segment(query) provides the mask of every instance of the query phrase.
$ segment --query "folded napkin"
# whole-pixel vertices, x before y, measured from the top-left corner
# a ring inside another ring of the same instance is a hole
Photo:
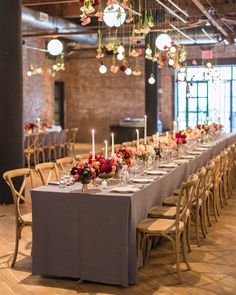
[[[195,149],[198,151],[207,151],[209,149],[207,148],[199,147]]]
[[[176,159],[174,162],[178,164],[182,164],[187,163],[190,161],[187,159]]]
[[[173,163],[168,163],[164,164],[160,164],[159,167],[162,168],[174,168],[178,166],[177,164]]]
[[[200,147],[211,147],[216,144],[214,143],[216,142],[212,143],[201,144]]]
[[[155,178],[134,178],[133,177],[132,182],[139,183],[149,183],[155,180]]]
[[[183,155],[185,156],[180,156],[181,159],[193,159],[196,157],[193,155]]]
[[[149,175],[164,175],[168,173],[167,171],[163,170],[150,170],[146,171],[146,174]]]
[[[50,185],[60,185],[60,182],[58,181],[51,181],[47,184]]]
[[[140,188],[131,186],[118,186],[113,188],[109,191],[112,192],[127,193],[131,193],[136,192],[140,190]]]
[[[193,151],[188,153],[191,155],[198,155],[202,154],[201,151]]]

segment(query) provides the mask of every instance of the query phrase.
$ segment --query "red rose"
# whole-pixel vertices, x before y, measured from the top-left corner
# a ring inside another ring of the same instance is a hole
[[[120,69],[123,73],[126,69],[126,67],[123,63],[120,67]]]

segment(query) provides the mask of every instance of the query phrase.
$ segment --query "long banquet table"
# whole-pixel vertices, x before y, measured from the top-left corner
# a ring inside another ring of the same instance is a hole
[[[136,250],[136,226],[139,221],[147,217],[148,209],[156,204],[161,204],[163,197],[170,194],[192,173],[204,165],[210,159],[230,144],[236,141],[236,134],[230,134],[222,138],[206,151],[187,163],[181,165],[148,184],[138,191],[131,194],[120,194],[103,190],[99,192],[93,190],[85,194],[75,185],[66,190],[50,185],[37,188],[31,191],[32,200],[33,230],[32,274],[64,277],[79,278],[85,280],[109,284],[115,284],[125,286],[137,283]]]

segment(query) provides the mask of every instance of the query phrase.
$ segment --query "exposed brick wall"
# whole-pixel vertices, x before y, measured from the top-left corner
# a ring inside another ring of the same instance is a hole
[[[39,117],[50,122],[52,122],[54,118],[54,79],[47,73],[46,68],[46,62],[45,53],[37,51],[24,47],[23,48],[23,77],[24,81],[23,86],[24,108],[23,119],[24,117],[24,122],[29,121],[35,121]],[[27,76],[27,72],[29,69],[31,63],[40,67],[41,67],[44,72],[44,75],[37,75],[29,77]],[[26,43],[27,45],[39,48],[44,48],[44,43],[43,39],[27,39]],[[51,61],[47,61],[48,65],[52,63]]]
[[[110,73],[109,69],[111,62],[111,58],[105,59],[105,63],[108,67],[108,71],[104,76],[98,72],[99,64],[95,57],[95,50],[80,50],[78,58],[74,58],[66,61],[66,71],[57,74],[55,79],[47,74],[40,76],[36,76],[29,78],[25,75],[31,62],[38,57],[39,63],[44,64],[45,60],[44,54],[32,52],[26,49],[23,50],[24,70],[24,121],[31,121],[39,117],[53,123],[54,115],[54,81],[64,81],[65,85],[65,127],[79,127],[78,141],[83,142],[90,141],[90,129],[96,128],[96,141],[101,142],[110,137],[109,126],[118,123],[122,117],[127,116],[136,117],[143,116],[145,107],[144,95],[145,91],[144,74],[144,60],[140,60],[140,66],[143,73],[140,77],[126,76],[120,72],[116,74]],[[164,68],[160,70],[159,84],[162,92],[159,96],[159,104],[160,118],[163,124],[164,131],[172,128],[174,104],[174,70],[171,68]],[[235,46],[216,46],[214,49],[214,56],[218,58],[236,57],[236,50]],[[188,59],[196,59],[201,57],[201,47],[193,46],[195,47],[187,47],[188,55]],[[43,48],[44,44],[43,40],[27,40],[27,44]],[[170,76],[170,80],[165,78]]]
[[[130,76],[126,76],[122,71],[115,74],[111,73],[109,69],[111,62],[111,58],[106,58],[104,62],[108,68],[107,74],[103,75],[98,72],[99,65],[98,61],[94,58],[95,50],[89,50],[85,51],[81,51],[79,59],[72,59],[66,62],[66,70],[59,79],[65,82],[66,111],[65,118],[66,127],[79,127],[78,141],[89,141],[91,136],[90,131],[93,127],[96,131],[96,140],[102,142],[110,137],[109,125],[118,124],[122,117],[126,116],[137,117],[142,117],[144,114],[144,74],[138,77]],[[142,61],[142,68],[144,68],[144,61]]]

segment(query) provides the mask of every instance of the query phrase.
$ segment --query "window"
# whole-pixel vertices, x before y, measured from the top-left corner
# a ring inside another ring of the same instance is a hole
[[[215,66],[211,68],[201,67],[194,67],[182,68],[177,72],[176,95],[176,114],[175,114],[178,119],[180,129],[187,127],[194,127],[198,124],[201,124],[207,121],[214,122],[219,122],[224,125],[226,131],[236,131],[236,66],[229,65],[227,66]]]

